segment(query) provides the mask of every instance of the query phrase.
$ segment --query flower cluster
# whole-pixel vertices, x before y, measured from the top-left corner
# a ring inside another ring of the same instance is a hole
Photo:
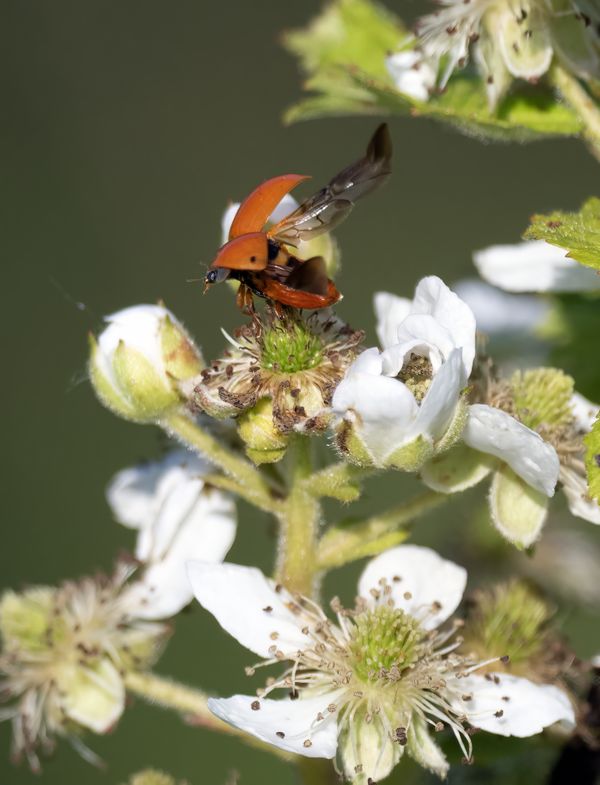
[[[203,460],[176,450],[158,462],[123,470],[112,480],[107,493],[110,506],[119,522],[139,530],[134,559],[119,563],[113,575],[89,577],[67,582],[58,587],[38,586],[20,593],[6,592],[0,603],[0,632],[2,640],[0,659],[0,694],[7,707],[0,711],[0,718],[13,721],[13,755],[18,759],[24,754],[34,771],[40,768],[39,754],[53,750],[55,736],[65,736],[87,760],[98,760],[80,738],[84,729],[103,734],[113,728],[124,711],[127,673],[148,669],[156,661],[172,628],[166,621],[189,603],[193,595],[184,570],[188,558],[221,561],[233,543],[236,528],[233,504],[227,495],[205,486],[202,478],[208,467]]]
[[[418,47],[405,49],[389,57],[387,64],[398,90],[424,102],[435,86],[444,88],[453,72],[462,67],[472,58],[486,86],[490,108],[495,108],[515,78],[535,82],[547,73],[555,59],[575,75],[586,80],[597,80],[600,75],[600,13],[594,3],[582,0],[468,0],[440,0],[440,10],[422,18],[417,25]]]

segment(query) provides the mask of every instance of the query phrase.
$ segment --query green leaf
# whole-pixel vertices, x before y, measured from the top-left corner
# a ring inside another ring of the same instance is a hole
[[[381,6],[369,0],[334,0],[306,29],[289,33],[284,38],[285,47],[299,58],[301,68],[309,76],[304,86],[311,95],[290,108],[285,115],[285,121],[291,122],[327,116],[401,114],[433,118],[449,123],[464,133],[486,138],[525,141],[549,135],[562,136],[577,135],[582,130],[581,122],[569,108],[556,100],[551,90],[541,85],[534,86],[521,83],[503,100],[495,113],[490,113],[484,84],[481,78],[467,71],[454,75],[443,93],[432,97],[428,102],[422,102],[398,92],[385,67],[386,56],[409,40],[409,33],[401,21]]]
[[[410,114],[416,117],[429,117],[449,123],[464,133],[491,139],[525,141],[543,136],[572,136],[581,132],[581,122],[567,106],[558,102],[549,88],[521,83],[503,100],[495,113],[490,113],[483,80],[465,71],[453,76],[444,92],[425,103],[398,92],[386,70],[385,61],[387,55],[409,39],[409,34],[401,20],[379,5],[368,0],[335,0],[303,30],[289,32],[284,39],[285,47],[299,58],[302,69],[309,75],[304,88],[312,94],[290,108],[285,115],[286,122],[347,115]]]
[[[312,73],[342,64],[351,65],[361,69],[366,75],[387,78],[385,55],[397,49],[401,41],[408,38],[410,34],[399,18],[379,5],[368,0],[335,0],[304,29],[290,32],[283,37],[287,49],[298,57],[305,72]]]
[[[600,502],[600,414],[594,424],[589,434],[585,437],[584,442],[586,446],[586,466],[589,492],[590,496]]]
[[[531,224],[523,236],[527,239],[539,239],[568,250],[568,256],[585,265],[600,271],[600,198],[592,197],[585,202],[579,212],[571,213],[556,211],[547,215],[534,215],[531,220]]]

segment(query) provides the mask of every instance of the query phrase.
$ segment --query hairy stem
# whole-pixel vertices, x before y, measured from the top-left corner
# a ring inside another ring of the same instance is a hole
[[[309,493],[316,497],[330,497],[343,502],[352,502],[359,498],[360,494],[359,482],[375,470],[357,467],[344,462],[340,462],[326,467],[310,476],[306,482]]]
[[[600,161],[600,106],[577,79],[556,63],[552,67],[550,74],[551,81],[564,100],[576,113],[584,125],[582,134],[595,157]]]
[[[278,515],[281,527],[278,560],[276,573],[277,579],[291,591],[311,597],[315,591],[316,557],[315,549],[320,515],[320,506],[318,501],[308,488],[312,467],[310,438],[297,435],[288,448],[288,457],[291,462],[289,493]]]
[[[152,704],[156,704],[168,709],[172,709],[182,714],[191,724],[239,738],[252,746],[265,750],[289,762],[296,760],[296,756],[285,752],[273,746],[261,742],[249,734],[225,723],[210,712],[207,706],[208,697],[204,692],[149,672],[137,672],[133,671],[127,673],[125,677],[125,683],[129,692],[142,698]]]
[[[317,565],[319,570],[325,570],[341,566],[351,561],[368,556],[372,556],[403,541],[409,535],[405,525],[448,500],[451,496],[433,491],[428,491],[408,501],[361,521],[346,524],[342,523],[330,528],[320,540],[317,551]]]
[[[258,508],[275,514],[281,506],[278,500],[274,498],[268,485],[261,473],[248,461],[223,445],[213,436],[198,425],[191,417],[178,412],[170,415],[159,424],[171,435],[177,438],[187,446],[199,452],[225,473],[230,480],[229,484],[223,481],[223,485]],[[214,478],[213,484],[217,485],[218,481]]]

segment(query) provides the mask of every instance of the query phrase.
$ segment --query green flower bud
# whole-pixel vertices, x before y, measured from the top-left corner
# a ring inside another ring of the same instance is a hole
[[[276,429],[273,418],[273,405],[271,399],[263,398],[252,408],[238,418],[238,434],[245,443],[248,456],[257,464],[278,462],[284,455],[290,438]]]
[[[198,375],[204,365],[201,354],[181,324],[162,306],[141,305],[129,308],[107,317],[108,326],[100,335],[97,341],[91,337],[91,351],[89,364],[90,378],[98,397],[105,406],[121,417],[139,422],[153,422],[180,405],[184,399],[180,384]]]

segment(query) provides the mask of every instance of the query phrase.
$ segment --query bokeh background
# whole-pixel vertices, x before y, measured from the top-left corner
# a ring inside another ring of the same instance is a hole
[[[222,346],[221,326],[231,331],[241,320],[226,286],[203,298],[199,282],[219,242],[221,213],[228,200],[243,197],[260,180],[287,171],[312,173],[318,186],[360,154],[376,121],[343,118],[283,128],[280,114],[300,93],[300,79],[294,62],[279,45],[281,31],[304,24],[320,7],[318,0],[233,2],[104,0],[37,2],[33,0],[4,0],[1,31],[3,308],[2,539],[0,549],[0,583],[3,588],[50,582],[110,567],[118,550],[132,547],[131,534],[111,520],[103,491],[113,472],[133,462],[159,454],[165,443],[157,431],[118,420],[98,405],[86,380],[86,332],[99,328],[102,315],[131,304],[164,299],[197,338],[209,358]],[[343,254],[341,314],[374,340],[371,294],[382,287],[408,296],[423,273],[437,273],[450,282],[472,275],[471,250],[493,243],[517,241],[531,213],[555,208],[572,209],[598,189],[598,166],[577,141],[549,141],[523,146],[489,146],[425,121],[392,118],[391,127],[396,150],[394,175],[387,188],[365,202],[337,233]],[[53,785],[116,785],[143,766],[159,766],[195,784],[221,785],[234,768],[242,783],[294,783],[294,773],[262,752],[188,726],[172,714],[136,702],[110,737],[89,739],[108,764],[105,772],[90,768],[63,742],[40,780]],[[183,615],[158,671],[223,694],[249,690],[243,667],[251,658],[195,606]],[[494,573],[493,561],[473,564],[473,517],[479,516],[488,554],[497,552],[500,565],[507,552],[485,520],[482,489],[417,525],[414,540],[431,543],[479,571]],[[241,506],[239,536],[230,558],[270,569],[273,551],[272,531],[268,519]],[[582,656],[592,653],[598,617],[567,602],[559,606],[563,621]],[[396,476],[370,483],[361,510],[392,503],[418,487],[413,479]],[[0,784],[27,785],[40,779],[8,763],[10,728],[0,724]],[[350,600],[358,567],[330,577],[329,584]],[[410,19],[424,8],[421,3],[396,0],[396,10]],[[589,536],[589,525],[566,517],[562,523]],[[555,505],[548,528],[557,527],[562,508]],[[407,782],[408,769],[390,781]],[[427,782],[426,774],[413,773],[414,782]]]

